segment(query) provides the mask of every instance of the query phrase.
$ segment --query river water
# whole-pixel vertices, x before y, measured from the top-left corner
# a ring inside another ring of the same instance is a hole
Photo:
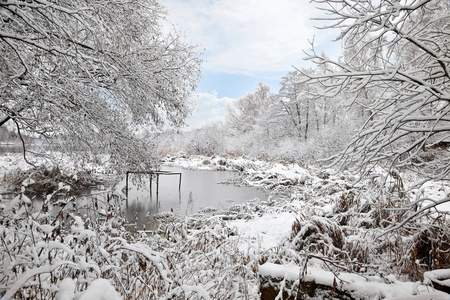
[[[181,191],[178,189],[179,185],[179,175],[159,175],[159,181],[158,196],[156,192],[156,183],[155,176],[152,182],[152,191],[150,195],[150,188],[149,175],[137,175],[130,174],[128,196],[128,201],[127,218],[131,221],[135,220],[137,224],[145,224],[150,220],[152,215],[162,212],[173,212],[179,215],[193,215],[199,213],[206,213],[217,210],[227,208],[234,204],[238,204],[256,198],[263,200],[267,199],[268,195],[265,191],[252,187],[243,187],[224,183],[230,178],[237,175],[235,172],[227,171],[213,171],[191,170],[165,166],[161,170],[182,173]],[[140,184],[132,183],[139,176],[141,180]]]
[[[179,191],[179,175],[159,175],[158,195],[155,177],[152,182],[152,192],[150,193],[150,186],[149,175],[136,175],[130,174],[127,207],[124,202],[118,203],[125,212],[128,223],[137,225],[137,229],[153,229],[155,222],[153,216],[159,213],[170,212],[182,216],[191,216],[197,214],[210,214],[215,211],[228,208],[234,204],[239,204],[257,198],[265,201],[269,195],[265,191],[254,187],[239,186],[225,183],[231,178],[237,176],[237,172],[227,171],[215,171],[193,170],[164,166],[161,170],[172,172],[178,172],[182,174],[181,188]],[[92,207],[93,197],[106,202],[108,190],[91,189],[84,192],[75,197],[79,207]],[[42,201],[38,199],[32,199],[36,210],[41,209]],[[13,198],[13,194],[3,195],[3,200],[9,200]],[[80,209],[80,212],[89,215],[89,209]],[[56,209],[54,213],[58,213],[60,209]]]

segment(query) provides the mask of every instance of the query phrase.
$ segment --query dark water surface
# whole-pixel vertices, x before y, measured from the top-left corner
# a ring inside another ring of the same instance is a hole
[[[148,175],[141,175],[141,188],[138,183],[131,184],[134,175],[137,179],[137,175],[130,174],[130,180],[127,217],[130,221],[134,219],[139,223],[145,223],[149,216],[162,212],[173,212],[179,215],[192,215],[198,213],[227,208],[234,204],[238,204],[256,198],[264,200],[269,196],[265,191],[252,187],[242,187],[230,184],[222,184],[237,174],[235,172],[227,171],[211,171],[191,170],[165,166],[160,169],[165,171],[176,172],[182,172],[182,177],[181,190],[178,189],[179,181],[179,175],[159,175],[159,192],[157,198],[156,191],[156,183],[155,176],[152,185],[152,191],[150,197],[150,184]]]

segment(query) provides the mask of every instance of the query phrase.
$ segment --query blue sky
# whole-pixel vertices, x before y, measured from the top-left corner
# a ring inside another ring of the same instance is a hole
[[[262,82],[270,86],[273,92],[278,92],[280,79],[295,66],[300,68],[311,65],[303,60],[304,55],[302,51],[310,48],[309,40],[314,38],[315,46],[333,56],[338,54],[339,45],[330,44],[336,33],[318,30],[314,26],[321,25],[316,21],[311,21],[310,18],[317,17],[320,12],[307,0],[162,0],[168,11],[167,19],[185,33],[187,41],[197,45],[202,49],[205,62],[203,66],[202,78],[194,95],[196,107],[192,117],[186,123],[191,127],[197,127],[223,117],[225,113],[225,107],[236,99],[254,91],[258,82]]]
[[[222,72],[204,71],[202,74],[202,78],[196,91],[203,92],[211,92],[216,91],[219,97],[227,97],[236,98],[244,96],[248,93],[253,91],[259,81],[262,81],[273,89],[278,88],[280,78],[286,74],[286,72],[282,72],[274,73],[272,77],[264,76],[239,74],[235,74]]]

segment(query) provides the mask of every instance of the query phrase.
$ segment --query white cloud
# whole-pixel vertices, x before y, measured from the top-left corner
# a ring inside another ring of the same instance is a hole
[[[212,122],[218,121],[223,119],[225,115],[225,110],[226,106],[232,103],[236,99],[227,97],[218,98],[217,92],[214,91],[212,94],[207,92],[197,93],[193,95],[194,99],[196,103],[196,110],[193,114],[193,117],[187,120],[187,124],[192,128],[197,128]]]
[[[231,73],[251,74],[265,72],[288,71],[293,64],[298,65],[303,56],[302,49],[309,49],[308,39],[312,38],[317,33],[310,18],[318,14],[317,10],[306,0],[166,0],[165,3],[169,11],[168,19],[184,31],[189,41],[206,47],[205,56],[205,69],[211,71]],[[320,43],[322,39],[315,39]]]

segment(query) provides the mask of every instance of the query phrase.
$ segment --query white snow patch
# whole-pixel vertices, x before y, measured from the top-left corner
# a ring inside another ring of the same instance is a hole
[[[35,182],[32,178],[28,178],[22,182],[22,185],[26,187],[27,186],[35,183]]]
[[[181,288],[184,292],[189,293],[194,292],[200,297],[206,300],[207,300],[211,299],[208,293],[204,288],[200,286],[196,286],[182,285]],[[186,298],[187,299],[189,295],[187,295]]]
[[[439,269],[441,270],[437,270],[429,271],[424,273],[424,278],[425,278],[424,282],[432,284],[432,282],[435,282],[450,289],[450,269]],[[449,300],[450,300],[450,294],[449,296]]]
[[[240,251],[245,251],[254,247],[262,250],[266,250],[271,248],[280,246],[283,241],[289,237],[292,227],[296,217],[296,214],[287,212],[282,213],[268,214],[249,220],[236,220],[228,222],[228,226],[237,228],[241,238],[242,242],[240,246]]]
[[[305,281],[313,281],[318,284],[325,285],[332,287],[335,279],[338,285],[339,290],[351,293],[351,295],[365,299],[388,299],[392,300],[409,299],[431,299],[450,300],[449,295],[435,290],[426,286],[411,282],[401,282],[394,279],[390,275],[391,283],[387,283],[383,278],[373,276],[371,277],[363,277],[356,274],[340,272],[338,278],[331,272],[312,266],[308,266]],[[284,278],[290,281],[298,280],[301,270],[299,266],[292,264],[282,265],[271,263],[265,263],[258,268],[261,276]]]
[[[93,281],[79,299],[80,300],[119,300],[123,299],[111,284],[108,280],[100,278]]]
[[[450,197],[450,187],[447,183],[434,181],[430,181],[423,184],[420,189],[413,191],[415,195],[416,199],[431,199],[422,202],[422,207],[435,203],[432,201],[439,201]],[[450,212],[450,201],[439,204],[436,207],[436,209],[442,212]]]
[[[75,289],[75,285],[74,281],[70,278],[64,278],[59,284],[59,289],[56,295],[56,300],[73,300],[74,296]]]

